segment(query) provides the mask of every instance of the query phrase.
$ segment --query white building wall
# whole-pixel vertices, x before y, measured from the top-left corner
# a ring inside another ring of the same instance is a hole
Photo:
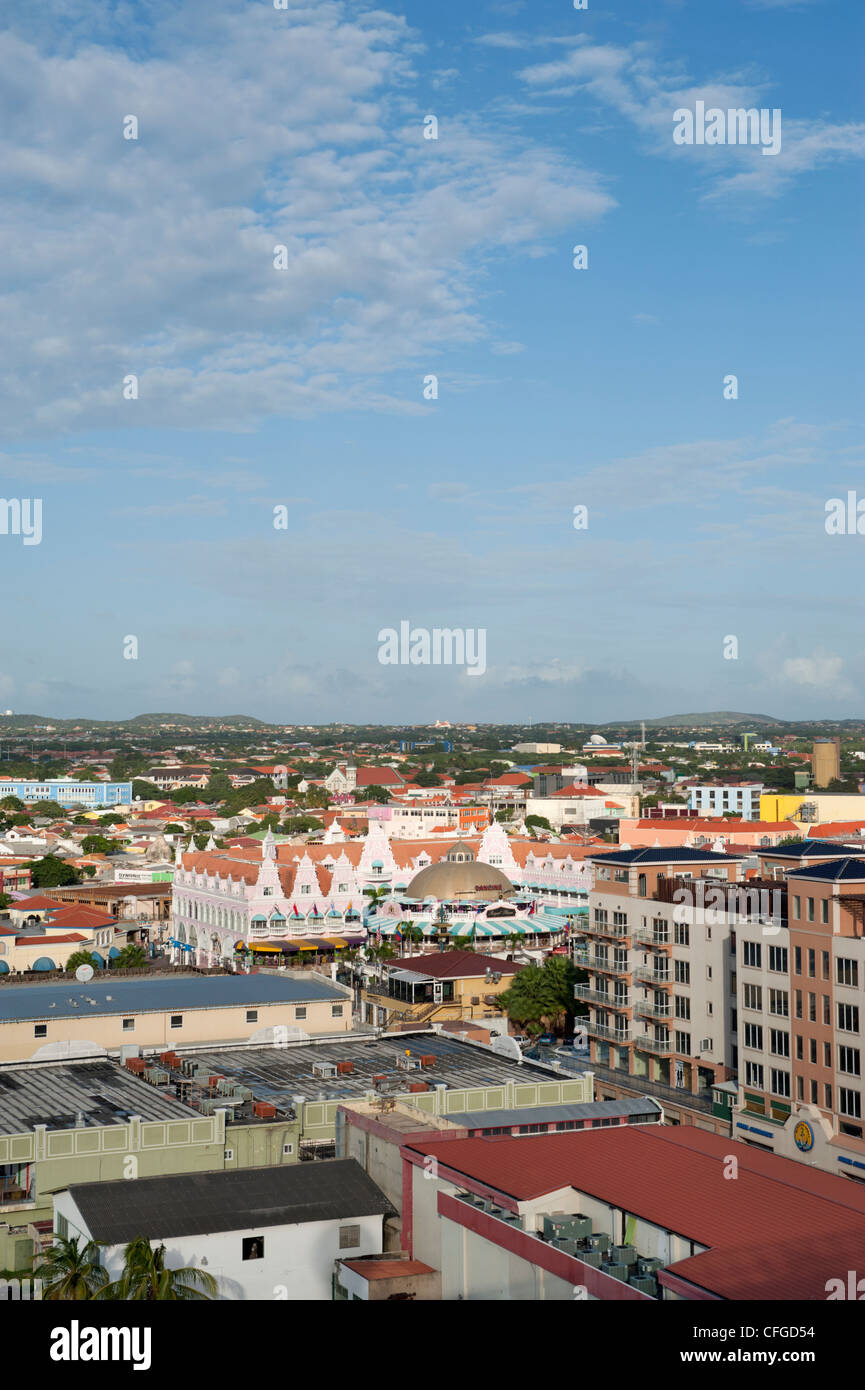
[[[246,1301],[329,1301],[332,1296],[332,1278],[336,1259],[382,1253],[382,1216],[347,1217],[334,1221],[324,1221],[179,1237],[165,1237],[167,1267],[202,1267],[219,1281],[219,1298]],[[58,1213],[67,1219],[70,1235],[91,1239],[87,1224],[69,1192],[55,1197],[55,1222]],[[117,1279],[123,1267],[123,1246],[105,1248],[102,1258],[111,1277]],[[255,1237],[263,1242],[264,1258],[243,1261],[243,1240]],[[340,1229],[347,1226],[360,1226],[360,1244],[347,1249],[339,1246]],[[151,1240],[153,1246],[164,1242]]]

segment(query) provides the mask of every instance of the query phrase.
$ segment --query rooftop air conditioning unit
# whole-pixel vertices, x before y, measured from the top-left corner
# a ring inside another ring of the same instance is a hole
[[[320,1078],[332,1079],[338,1075],[336,1064],[328,1062],[315,1062],[312,1067],[313,1075]]]

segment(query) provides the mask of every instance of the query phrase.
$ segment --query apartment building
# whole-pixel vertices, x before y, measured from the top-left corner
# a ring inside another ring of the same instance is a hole
[[[737,783],[711,783],[692,786],[689,791],[688,808],[700,816],[720,816],[730,812],[747,820],[760,820],[760,799],[763,788],[763,783]]]
[[[595,878],[585,930],[587,949],[574,955],[575,962],[589,972],[589,983],[577,987],[577,996],[589,1006],[588,1030],[592,1062],[702,1095],[733,1076],[735,1068],[735,982],[733,969],[736,914],[760,909],[753,893],[746,899],[742,857],[683,847],[652,847],[592,856]]]
[[[737,951],[740,1062],[739,1097],[734,1116],[734,1135],[750,1143],[865,1182],[865,1118],[863,1114],[863,1064],[865,1003],[865,858],[850,855],[793,869],[786,875],[787,910],[772,935],[761,935],[753,923],[740,929]]]

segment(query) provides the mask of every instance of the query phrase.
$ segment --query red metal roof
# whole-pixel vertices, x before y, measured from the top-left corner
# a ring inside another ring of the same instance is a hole
[[[706,1246],[708,1251],[670,1266],[670,1271],[725,1299],[759,1299],[826,1300],[826,1282],[858,1266],[865,1248],[865,1190],[845,1179],[698,1129],[659,1126],[603,1129],[514,1138],[414,1140],[406,1148],[436,1157],[443,1168],[454,1169],[522,1203],[570,1186],[626,1212]],[[738,1177],[726,1178],[731,1154],[738,1161]]]
[[[402,971],[409,971],[436,978],[455,979],[485,975],[486,969],[503,974],[514,974],[523,969],[522,965],[469,951],[453,951],[440,953],[429,953],[421,956],[387,962]],[[471,930],[467,922],[466,935]]]

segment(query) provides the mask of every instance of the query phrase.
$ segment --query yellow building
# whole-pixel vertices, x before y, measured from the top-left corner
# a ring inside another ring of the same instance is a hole
[[[432,952],[391,963],[381,983],[367,987],[361,992],[364,1021],[379,1025],[395,1022],[427,1025],[449,1020],[501,1018],[501,1011],[496,1004],[496,998],[509,987],[515,975],[523,966],[466,950],[439,953]]]
[[[763,793],[760,798],[760,821],[777,821],[789,819],[801,823],[806,833],[808,824],[825,822],[865,820],[865,795],[849,794],[832,794],[811,791],[792,793]],[[804,820],[799,813],[804,806],[810,809],[808,819]]]

